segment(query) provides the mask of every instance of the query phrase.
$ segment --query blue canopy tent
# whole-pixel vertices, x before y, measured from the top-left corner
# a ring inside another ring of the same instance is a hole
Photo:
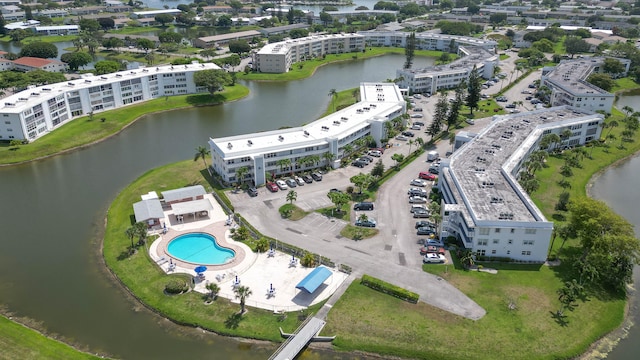
[[[301,281],[296,285],[296,289],[304,290],[309,293],[313,293],[324,281],[332,275],[332,273],[327,267],[320,266],[315,269]]]

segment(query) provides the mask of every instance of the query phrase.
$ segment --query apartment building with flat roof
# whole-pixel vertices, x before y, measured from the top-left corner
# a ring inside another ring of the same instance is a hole
[[[328,165],[339,165],[341,158],[345,156],[344,147],[370,135],[379,145],[381,139],[386,138],[385,122],[400,116],[406,112],[406,103],[398,87],[392,83],[361,83],[360,88],[360,102],[303,126],[278,130],[218,138],[209,138],[212,157],[212,169],[228,184],[237,182],[236,171],[243,166],[250,170],[243,181],[251,181],[256,185],[263,185],[267,180],[267,174],[280,175],[309,170]],[[316,161],[309,163],[300,159],[314,157]],[[284,159],[291,161],[289,166],[280,166]],[[327,159],[326,154],[332,154],[332,159]]]
[[[495,67],[499,65],[499,55],[476,46],[458,46],[458,53],[460,58],[448,64],[439,65],[418,69],[399,69],[396,76],[399,80],[399,86],[404,89],[408,89],[413,93],[426,93],[433,94],[442,89],[455,89],[463,80],[467,80],[474,67],[475,67],[479,75],[486,79],[493,77]]]
[[[364,36],[357,34],[332,34],[330,35],[317,35],[268,44],[259,50],[254,56],[253,63],[254,69],[260,72],[275,73],[280,73],[287,72],[291,69],[291,65],[297,62],[329,54],[353,52],[361,52],[365,47]]]
[[[0,106],[0,140],[24,140],[33,141],[78,117],[94,114],[164,96],[183,95],[207,91],[206,88],[196,87],[193,78],[194,73],[201,70],[220,69],[217,65],[211,63],[152,67],[96,76],[88,74],[79,79],[65,82],[34,87],[2,99]]]
[[[603,65],[606,57],[589,57],[569,60],[563,60],[556,66],[552,68],[545,68],[541,77],[540,85],[545,86],[551,90],[550,101],[551,106],[569,105],[577,108],[595,111],[601,110],[610,113],[615,99],[615,94],[610,93],[586,81],[589,76],[595,73],[604,73]],[[623,77],[627,75],[630,67],[631,61],[627,59],[615,58],[623,64],[625,71],[619,74],[611,74],[615,77]]]
[[[530,154],[540,148],[540,141],[544,135],[551,133],[559,134],[568,128],[573,133],[559,146],[577,146],[599,138],[604,118],[601,114],[565,106],[530,111],[525,113],[497,116],[485,129],[455,151],[450,158],[441,163],[438,187],[443,196],[442,209],[441,238],[453,236],[461,240],[462,244],[479,256],[508,258],[518,261],[542,263],[546,260],[554,223],[547,220],[518,182],[520,171]]]
[[[416,33],[416,49],[423,50],[436,50],[454,53],[458,53],[458,46],[474,46],[483,48],[488,51],[494,53],[497,46],[497,42],[492,40],[488,40],[470,37],[423,32],[424,33]],[[380,31],[372,30],[370,31],[361,31],[357,33],[363,35],[367,46],[374,46],[378,47],[382,46],[405,47],[407,37],[412,33],[397,31]]]

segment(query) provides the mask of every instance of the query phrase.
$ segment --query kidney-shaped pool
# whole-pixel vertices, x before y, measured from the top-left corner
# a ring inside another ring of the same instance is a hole
[[[221,265],[230,262],[235,256],[235,252],[230,249],[222,247],[218,244],[214,236],[204,233],[187,233],[179,236],[171,240],[167,247],[167,251],[171,256],[188,263],[207,265]]]

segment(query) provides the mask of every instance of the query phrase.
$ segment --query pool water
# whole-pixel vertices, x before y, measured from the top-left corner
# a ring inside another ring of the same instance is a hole
[[[167,248],[168,253],[172,256],[180,260],[191,263],[205,265],[219,265],[227,263],[235,257],[235,253],[233,250],[219,246],[216,241],[215,237],[204,233],[192,233],[181,235],[170,241]]]

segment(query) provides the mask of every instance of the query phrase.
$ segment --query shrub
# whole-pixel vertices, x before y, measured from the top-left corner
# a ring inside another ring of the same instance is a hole
[[[307,267],[315,267],[316,265],[316,260],[315,256],[311,253],[307,252],[305,252],[304,256],[301,258],[300,262],[302,266]]]
[[[364,274],[361,280],[361,284],[373,289],[411,303],[417,303],[419,299],[419,295],[415,293],[380,280]]]
[[[183,280],[173,279],[168,282],[165,286],[165,292],[169,294],[179,294],[188,290],[188,286],[187,285]]]
[[[269,241],[265,237],[261,237],[257,242],[255,248],[257,252],[261,253],[266,252],[269,248]]]

